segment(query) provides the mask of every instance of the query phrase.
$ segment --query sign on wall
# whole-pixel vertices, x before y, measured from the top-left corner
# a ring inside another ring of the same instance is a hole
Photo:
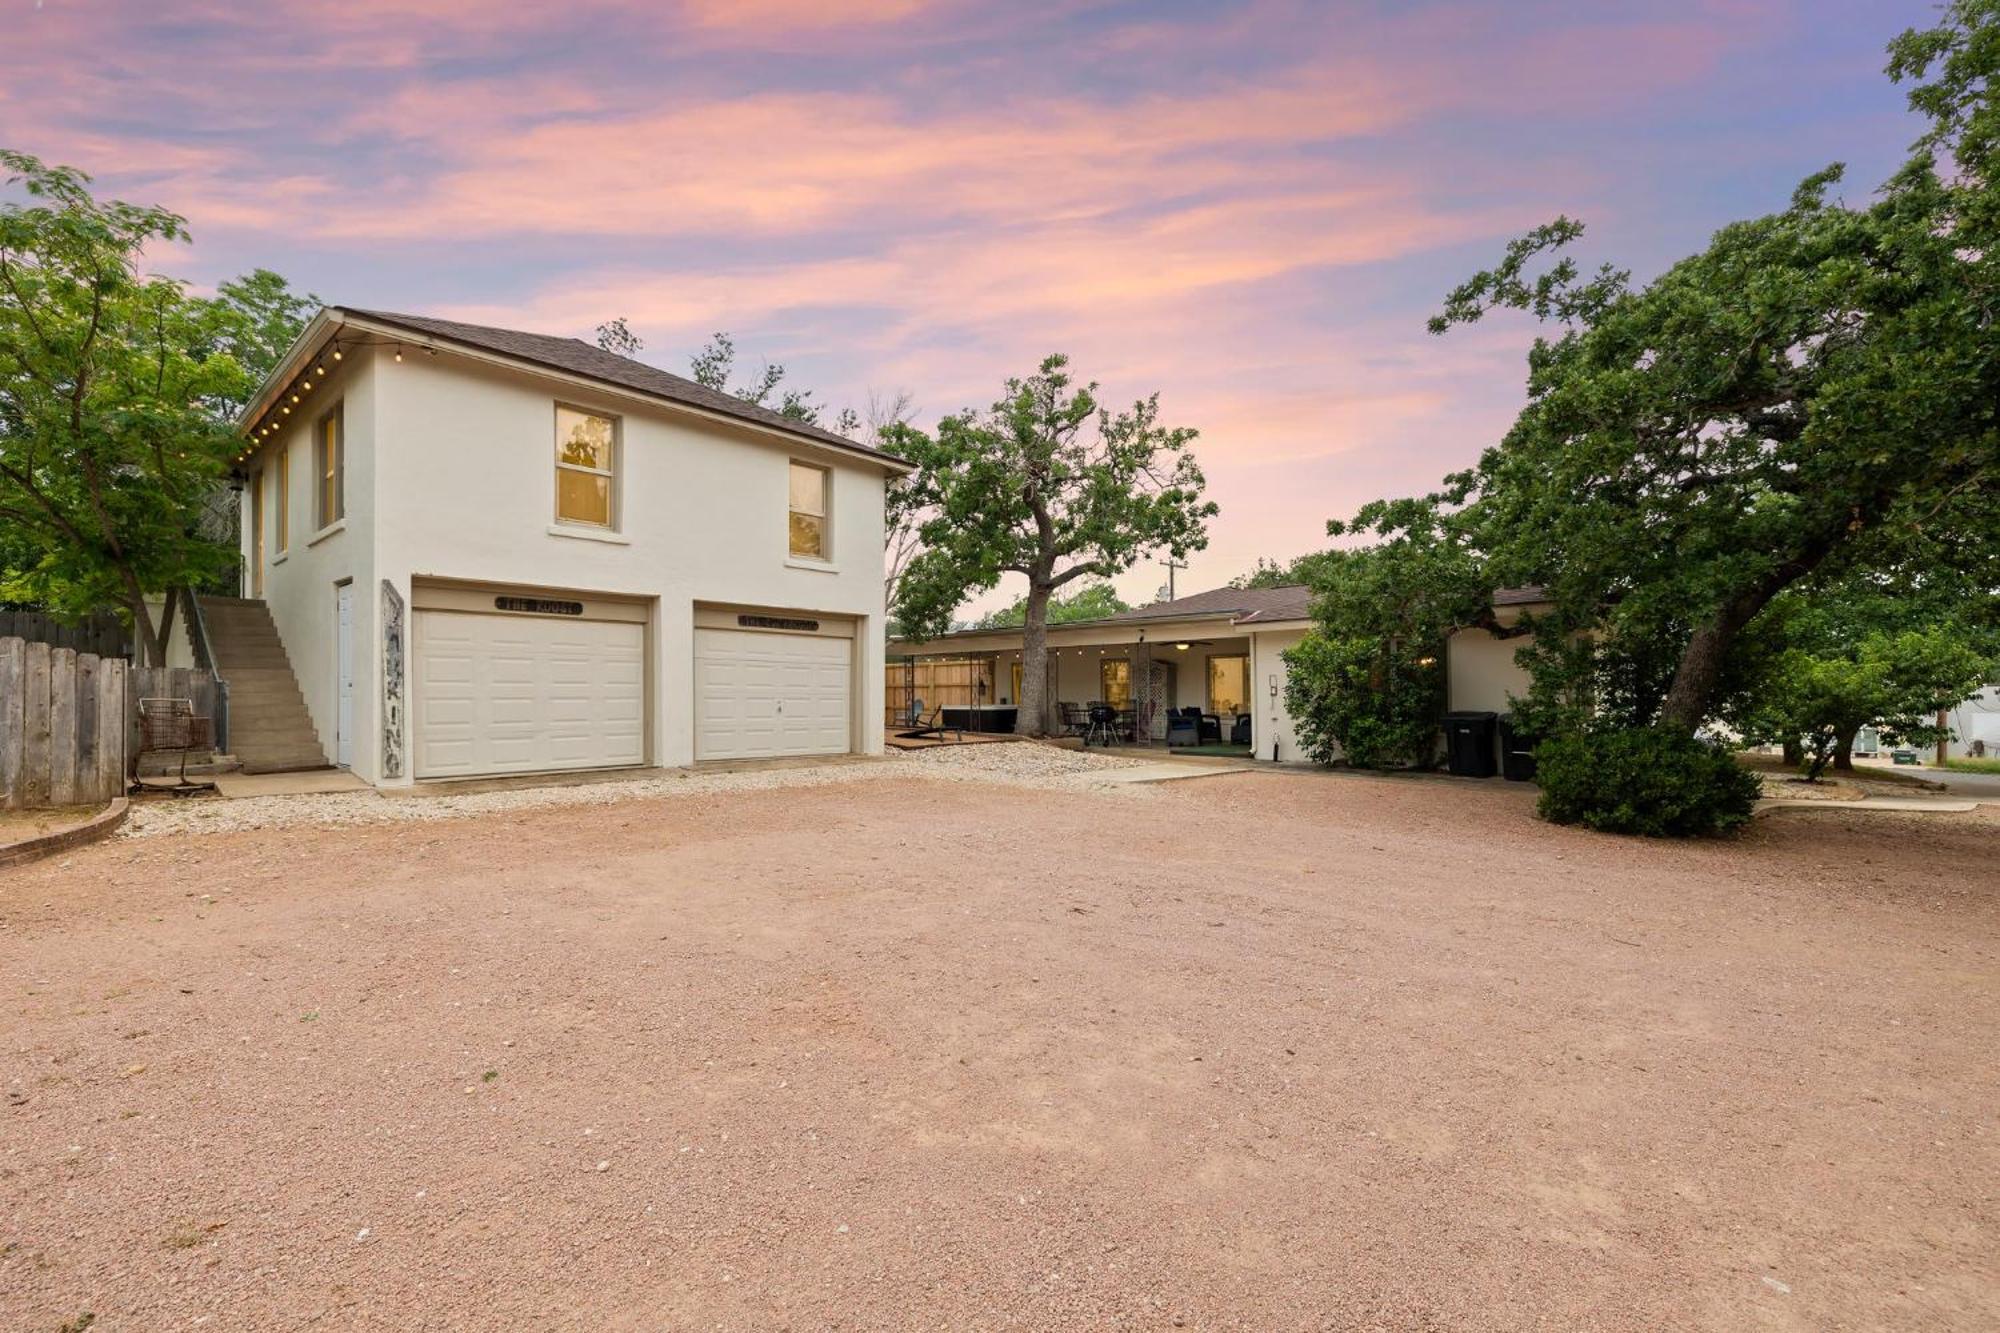
[[[504,595],[493,598],[496,610],[554,615],[581,616],[585,609],[581,602],[575,601],[517,596]]]
[[[385,578],[382,582],[383,606],[383,686],[382,709],[383,731],[382,772],[384,778],[400,777],[403,772],[404,756],[403,739],[405,638],[404,623],[404,601],[393,584]]]

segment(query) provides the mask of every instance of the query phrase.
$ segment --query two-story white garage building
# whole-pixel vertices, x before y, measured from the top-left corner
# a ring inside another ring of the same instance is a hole
[[[330,307],[314,319],[242,418],[244,600],[205,602],[219,665],[232,687],[232,746],[253,769],[333,762],[382,787],[439,779],[758,757],[880,752],[883,742],[883,501],[885,480],[909,469],[894,457],[580,341],[411,316]]]

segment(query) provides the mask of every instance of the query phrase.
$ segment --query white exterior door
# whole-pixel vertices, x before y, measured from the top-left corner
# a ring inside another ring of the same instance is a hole
[[[336,765],[350,768],[353,763],[355,666],[355,653],[353,583],[345,583],[337,587],[336,676],[337,680],[336,735]]]
[[[420,609],[413,620],[413,776],[433,778],[634,766],[644,764],[644,626],[638,623]]]
[[[697,760],[847,753],[851,749],[852,679],[852,640],[808,635],[699,628],[695,638],[695,756]]]

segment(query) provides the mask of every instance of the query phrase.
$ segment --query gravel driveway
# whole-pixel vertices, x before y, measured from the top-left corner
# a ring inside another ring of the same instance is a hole
[[[154,799],[135,806],[121,836],[222,832],[297,826],[429,822],[560,806],[615,804],[637,800],[709,795],[873,781],[917,775],[936,780],[1014,783],[1065,790],[1097,787],[1107,773],[1138,766],[1128,758],[1038,744],[1007,743],[896,752],[870,763],[842,760],[819,764],[708,771],[681,769],[635,780],[448,795],[382,796],[372,790],[238,799]]]
[[[2000,1324],[2000,889],[1991,872],[2000,822],[1821,813],[1762,821],[1736,844],[1657,845],[1538,826],[1512,785],[1244,773],[1118,794],[1091,787],[941,780],[924,765],[877,776],[394,823],[121,839],[0,876],[0,1328],[170,1329],[1029,1329],[1990,1328]]]

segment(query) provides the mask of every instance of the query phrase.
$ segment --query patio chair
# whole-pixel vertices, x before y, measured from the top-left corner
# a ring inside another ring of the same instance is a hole
[[[1166,744],[1170,746],[1198,746],[1200,742],[1199,710],[1195,708],[1178,708],[1169,710],[1167,726]]]
[[[898,739],[942,738],[947,731],[955,734],[958,740],[963,741],[963,732],[960,728],[948,726],[943,722],[944,710],[942,705],[935,706],[926,714],[923,701],[919,698],[912,698],[904,724],[907,729],[896,732]]]
[[[1221,721],[1219,715],[1212,713],[1199,713],[1199,726],[1202,743],[1221,743],[1222,737]]]
[[[1252,714],[1240,712],[1236,714],[1233,720],[1230,733],[1230,744],[1242,746],[1252,745]]]
[[[1058,704],[1062,731],[1064,736],[1082,737],[1087,733],[1090,725],[1088,711],[1083,705],[1071,702],[1062,702]]]

